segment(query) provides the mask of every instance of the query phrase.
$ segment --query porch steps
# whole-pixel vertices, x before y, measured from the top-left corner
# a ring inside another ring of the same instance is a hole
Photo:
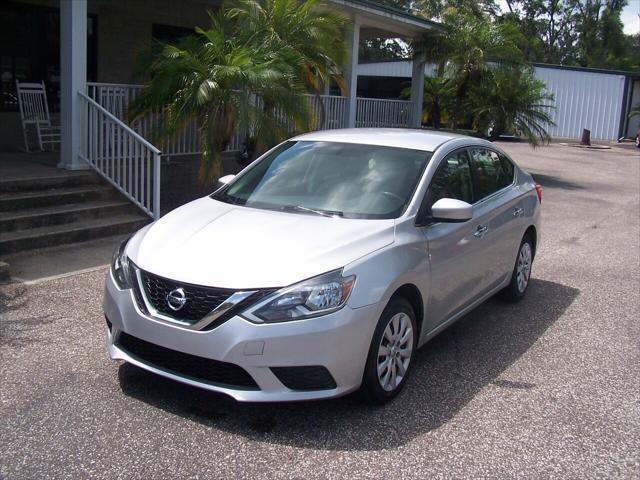
[[[79,242],[107,236],[132,232],[147,224],[150,220],[138,214],[125,214],[102,218],[97,218],[62,224],[3,233],[0,242],[0,250],[5,253],[11,253],[23,250],[38,248],[65,243]]]
[[[0,179],[0,193],[15,192],[25,192],[46,189],[72,187],[92,185],[101,185],[101,178],[93,172],[79,171],[74,172],[65,172],[61,174],[53,176],[45,176],[31,177]]]
[[[92,172],[60,172],[47,177],[40,177],[0,179],[0,256],[22,251],[71,243],[87,241],[104,237],[131,233],[150,222],[150,218],[144,214],[110,185],[106,184],[98,175]]]
[[[55,205],[60,205],[90,201],[107,199],[113,196],[113,188],[101,185],[88,185],[86,186],[79,186],[19,192],[0,193],[0,211],[6,211],[21,210],[27,208],[34,208]]]
[[[13,211],[0,212],[0,232],[8,232],[56,225],[93,218],[102,218],[115,215],[138,212],[137,208],[126,200],[108,199],[61,205],[57,206],[51,206]]]

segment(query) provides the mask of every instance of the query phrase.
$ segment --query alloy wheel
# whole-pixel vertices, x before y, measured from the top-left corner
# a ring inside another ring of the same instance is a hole
[[[378,350],[377,371],[379,384],[385,391],[390,392],[396,389],[401,383],[407,372],[411,358],[413,346],[413,330],[411,320],[407,314],[401,312],[392,316],[387,325],[382,336]]]
[[[532,252],[530,244],[526,242],[522,244],[518,257],[516,272],[517,285],[519,292],[523,293],[526,289],[530,278],[532,258]]]

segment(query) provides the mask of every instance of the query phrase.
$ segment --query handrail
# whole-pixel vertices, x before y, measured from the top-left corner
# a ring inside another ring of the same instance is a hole
[[[85,117],[82,123],[83,142],[79,157],[87,162],[94,170],[148,215],[155,219],[160,218],[161,154],[160,150],[104,107],[83,92],[78,92]]]
[[[103,87],[126,88],[142,88],[145,86],[142,84],[134,84],[116,83],[94,82],[87,82],[86,85],[92,87]]]
[[[140,135],[128,125],[118,118],[97,102],[82,92],[78,91],[79,95],[97,108],[111,120],[124,129],[137,140],[156,154],[161,154],[160,150]]]
[[[375,98],[369,97],[357,97],[358,102],[359,101],[364,101],[381,102],[385,102],[401,104],[412,104],[412,100],[394,99]]]

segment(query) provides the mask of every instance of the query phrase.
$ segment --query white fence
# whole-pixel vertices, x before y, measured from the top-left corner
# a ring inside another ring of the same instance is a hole
[[[356,127],[407,127],[411,125],[413,103],[410,101],[383,99],[365,98],[357,97]]]
[[[142,85],[95,83],[87,83],[87,95],[102,106],[119,119],[127,124],[127,110],[130,102],[138,96],[143,87]],[[333,129],[346,127],[347,121],[348,98],[340,96],[306,94],[313,115],[316,120],[312,125],[317,129]],[[163,155],[194,154],[200,153],[200,135],[196,124],[192,123],[182,132],[173,139],[161,141],[157,144]],[[131,128],[144,138],[149,139],[156,138],[156,133],[161,126],[162,120],[162,112],[158,111],[146,115],[131,124]],[[227,149],[231,151],[240,149],[243,139],[236,133]],[[321,109],[320,101],[324,104],[325,115],[323,126],[318,123],[321,118]]]
[[[409,127],[411,123],[413,105],[412,101],[368,98],[357,98],[356,127]],[[87,95],[119,119],[127,123],[127,109],[131,101],[137,97],[142,89],[142,85],[96,83],[87,83]],[[315,119],[311,128],[318,129],[334,129],[347,127],[349,98],[341,96],[305,94]],[[200,135],[197,126],[194,122],[173,139],[160,141],[157,145],[163,155],[194,154],[200,153]],[[153,139],[162,122],[162,112],[158,111],[146,115],[131,124],[131,128],[146,139]],[[239,150],[242,143],[240,135],[235,134],[227,150]],[[321,102],[324,107],[324,122],[320,125],[322,107]]]
[[[106,109],[120,120],[128,124],[127,111],[130,102],[138,96],[142,89],[143,85],[96,83],[87,83],[87,95]],[[157,145],[163,155],[192,154],[200,153],[200,140],[199,131],[196,124],[192,123],[184,130],[172,139],[159,141]],[[147,114],[130,124],[131,128],[144,138],[149,140],[155,138],[158,130],[162,124],[162,111]]]
[[[314,117],[319,121],[321,118],[321,108],[320,101],[324,105],[325,117],[324,124],[320,125],[319,123],[315,124],[315,129],[337,129],[347,127],[348,111],[348,97],[339,96],[323,95],[318,96],[312,95],[305,95],[309,101]]]
[[[81,149],[81,157],[95,170],[128,198],[154,219],[160,218],[160,150],[151,144],[139,134],[97,102],[82,92],[78,92],[83,104],[84,119],[83,124],[83,143]]]

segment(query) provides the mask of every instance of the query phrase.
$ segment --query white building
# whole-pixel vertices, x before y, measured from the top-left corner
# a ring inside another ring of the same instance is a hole
[[[550,109],[551,117],[556,125],[549,128],[550,135],[555,138],[579,138],[584,127],[589,129],[593,139],[614,141],[622,137],[635,138],[636,132],[640,126],[640,117],[628,118],[628,114],[633,106],[640,104],[640,73],[635,73],[542,64],[534,64],[536,77],[545,82],[548,91],[554,95],[556,109]],[[410,59],[393,61],[362,63],[358,66],[361,94],[368,96],[378,95],[389,96],[397,96],[407,80],[411,78],[413,65]],[[425,65],[425,75],[434,75],[434,65]],[[379,91],[382,86],[386,86],[386,91]]]

